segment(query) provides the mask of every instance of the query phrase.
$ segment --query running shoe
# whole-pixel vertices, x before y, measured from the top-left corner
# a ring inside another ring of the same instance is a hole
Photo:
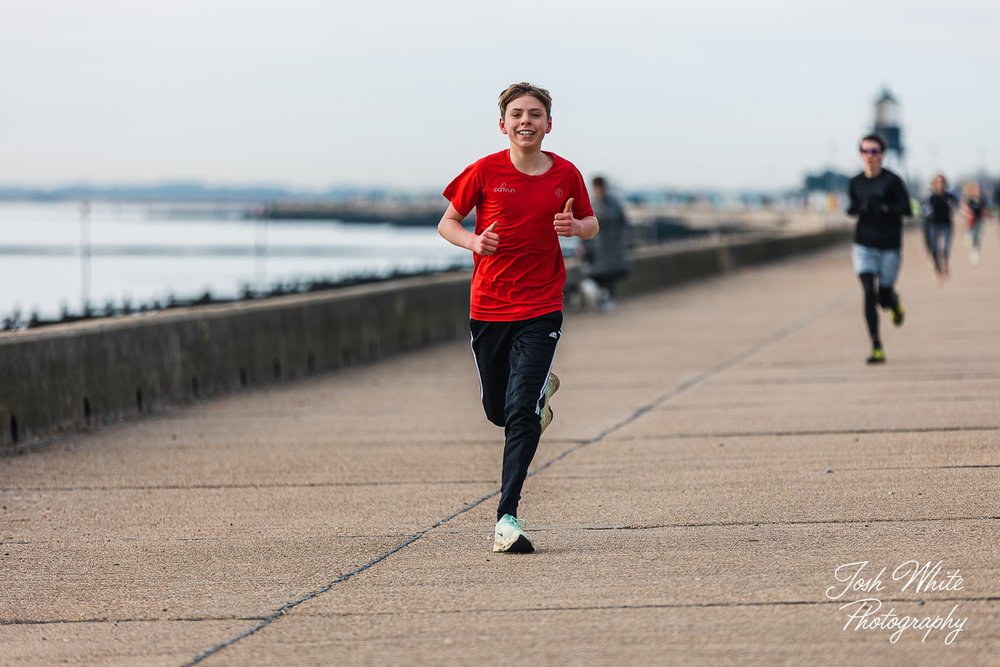
[[[897,297],[897,304],[896,308],[892,310],[892,320],[894,325],[898,327],[902,325],[904,321],[905,317],[905,312],[903,307],[901,303]]]
[[[543,400],[540,415],[541,430],[544,431],[552,421],[554,415],[549,403],[552,396],[560,388],[560,380],[556,374],[550,372],[543,394]]]
[[[884,349],[880,347],[873,348],[871,356],[867,359],[867,363],[871,365],[874,364],[881,364],[885,363],[886,359]]]
[[[523,523],[509,514],[504,514],[495,526],[493,553],[532,553],[534,549],[533,545],[525,531]]]
[[[980,254],[978,250],[974,248],[970,252],[970,261],[972,265],[977,266],[980,264]]]

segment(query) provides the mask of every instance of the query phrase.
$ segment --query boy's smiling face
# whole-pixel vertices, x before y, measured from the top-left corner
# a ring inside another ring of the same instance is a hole
[[[551,119],[548,115],[542,102],[531,95],[524,95],[513,100],[507,107],[504,116],[500,121],[500,130],[508,136],[512,145],[526,149],[539,148],[545,135],[551,131],[552,123]]]

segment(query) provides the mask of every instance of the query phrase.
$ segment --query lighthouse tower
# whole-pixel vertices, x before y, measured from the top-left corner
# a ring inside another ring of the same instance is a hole
[[[874,131],[878,133],[886,140],[887,146],[886,157],[888,161],[894,161],[896,167],[902,167],[904,156],[904,148],[902,142],[902,130],[900,120],[899,103],[891,94],[887,88],[884,88],[875,103],[875,110]]]

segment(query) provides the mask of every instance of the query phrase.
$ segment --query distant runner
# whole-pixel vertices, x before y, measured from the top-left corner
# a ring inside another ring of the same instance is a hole
[[[943,282],[949,275],[949,259],[953,230],[952,214],[953,210],[958,203],[958,197],[948,190],[948,183],[943,174],[939,174],[931,181],[931,193],[925,206],[926,214],[925,231],[927,235],[927,244],[934,263],[934,268],[939,280]]]
[[[862,138],[859,147],[864,170],[850,180],[848,214],[858,216],[852,251],[854,269],[862,283],[864,294],[864,314],[873,349],[867,360],[868,364],[882,364],[886,358],[879,331],[878,305],[891,311],[894,325],[901,326],[904,320],[904,309],[894,288],[901,262],[902,217],[912,215],[910,200],[905,185],[898,175],[882,167],[883,156],[886,146],[885,140],[879,134],[869,134]]]
[[[981,194],[979,183],[975,181],[968,181],[963,188],[963,197],[961,203],[961,209],[969,230],[967,240],[970,247],[970,262],[975,266],[980,265],[981,230],[987,210],[986,204]]]

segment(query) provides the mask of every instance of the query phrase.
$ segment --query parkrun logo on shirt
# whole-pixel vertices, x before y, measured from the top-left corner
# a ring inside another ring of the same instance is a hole
[[[502,184],[494,189],[494,193],[514,193],[517,191],[513,188],[506,187],[506,183],[502,183]]]

